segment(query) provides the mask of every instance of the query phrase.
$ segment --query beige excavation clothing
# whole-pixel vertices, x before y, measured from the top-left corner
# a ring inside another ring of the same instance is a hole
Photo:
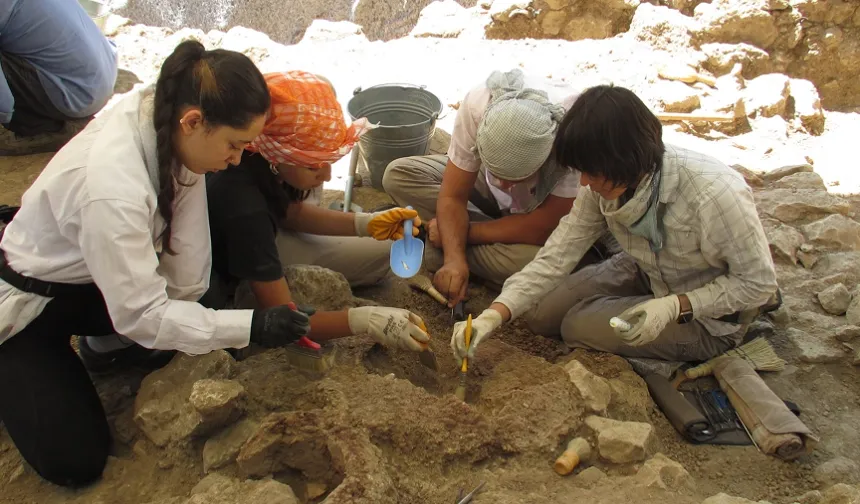
[[[769,246],[756,210],[752,192],[738,173],[713,158],[667,144],[661,173],[663,178],[657,196],[661,218],[663,246],[655,252],[649,240],[631,230],[644,213],[651,195],[650,183],[642,183],[630,201],[620,206],[619,200],[605,200],[587,186],[582,188],[569,215],[564,217],[534,260],[506,282],[498,301],[509,308],[514,318],[532,312],[531,321],[537,333],[560,334],[567,344],[609,351],[626,356],[654,357],[672,360],[698,360],[713,356],[742,339],[750,313],[756,313],[777,291],[776,275]],[[636,304],[652,298],[687,293],[696,322],[682,325],[671,323],[653,344],[635,348],[622,345],[609,327],[609,319]],[[570,276],[571,267],[608,228],[625,253],[603,264],[588,267]]]
[[[745,334],[742,330],[726,336],[712,336],[698,320],[685,324],[670,323],[653,342],[640,346],[627,346],[615,333],[608,323],[609,319],[640,303],[654,298],[647,278],[631,256],[622,252],[599,264],[592,264],[569,276],[524,317],[532,331],[543,336],[560,336],[567,345],[573,348],[585,348],[630,357],[641,357],[677,361],[695,361],[706,360],[736,346]]]
[[[315,265],[341,273],[352,287],[372,285],[381,281],[390,271],[389,261],[391,241],[381,241],[368,237],[327,236],[279,230],[276,242],[282,266],[299,265]],[[322,191],[318,189],[311,192],[304,204],[321,205]]]
[[[436,206],[448,157],[443,155],[409,157],[396,160],[389,165],[383,177],[383,185],[388,195],[400,206],[411,206],[417,210],[424,223],[436,216]],[[490,244],[486,245],[467,246],[466,253],[470,274],[479,276],[499,289],[506,279],[520,270],[534,258],[540,247],[526,244]],[[471,222],[485,222],[502,216],[497,203],[491,194],[486,178],[482,173],[477,179],[474,187],[471,192],[467,208]],[[428,242],[425,247],[425,267],[433,273],[443,265],[443,255],[441,249],[436,249]]]
[[[391,241],[380,241],[366,237],[347,237],[325,236],[294,232],[280,231],[277,237],[277,244],[280,260],[284,267],[292,265],[314,265],[323,267],[343,274],[352,287],[372,285],[381,281],[390,270],[389,261]]]

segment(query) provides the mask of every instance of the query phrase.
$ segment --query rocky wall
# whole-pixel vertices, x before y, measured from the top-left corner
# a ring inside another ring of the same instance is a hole
[[[489,9],[492,20],[486,28],[486,37],[505,39],[530,38],[555,38],[572,40],[609,38],[624,33],[628,36],[653,45],[657,49],[673,51],[687,49],[701,57],[702,66],[716,76],[727,75],[738,62],[742,65],[741,74],[748,80],[767,73],[781,73],[812,81],[820,92],[823,104],[828,110],[860,107],[860,0],[714,0],[708,3],[697,0],[669,0],[665,2],[641,3],[637,0],[601,0],[590,2],[579,0],[496,0]]]

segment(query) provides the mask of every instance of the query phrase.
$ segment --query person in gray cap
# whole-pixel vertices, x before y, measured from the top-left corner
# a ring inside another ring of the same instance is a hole
[[[551,154],[555,135],[566,110],[576,99],[577,95],[568,96],[561,104],[553,103],[546,92],[527,86],[522,70],[515,69],[508,72],[495,71],[482,84],[468,92],[459,107],[447,155],[414,156],[395,160],[387,168],[383,178],[383,187],[398,205],[414,207],[427,225],[425,264],[434,275],[433,283],[438,290],[447,296],[451,307],[465,298],[470,274],[480,277],[493,287],[500,287],[506,279],[530,262],[564,215],[570,211],[579,188],[579,174],[558,164]],[[580,264],[594,260],[587,256]]]

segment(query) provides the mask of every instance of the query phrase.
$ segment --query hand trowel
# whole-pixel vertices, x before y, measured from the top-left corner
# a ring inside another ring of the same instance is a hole
[[[403,222],[404,234],[403,238],[392,243],[390,255],[390,266],[394,274],[402,278],[409,278],[417,274],[423,262],[424,244],[421,240],[412,236],[413,222],[411,219]],[[412,209],[409,205],[407,208]]]

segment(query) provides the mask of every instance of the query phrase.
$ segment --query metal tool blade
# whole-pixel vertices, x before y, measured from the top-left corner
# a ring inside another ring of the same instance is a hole
[[[438,363],[434,352],[428,348],[425,350],[418,353],[420,363],[425,367],[435,372],[438,372]]]

